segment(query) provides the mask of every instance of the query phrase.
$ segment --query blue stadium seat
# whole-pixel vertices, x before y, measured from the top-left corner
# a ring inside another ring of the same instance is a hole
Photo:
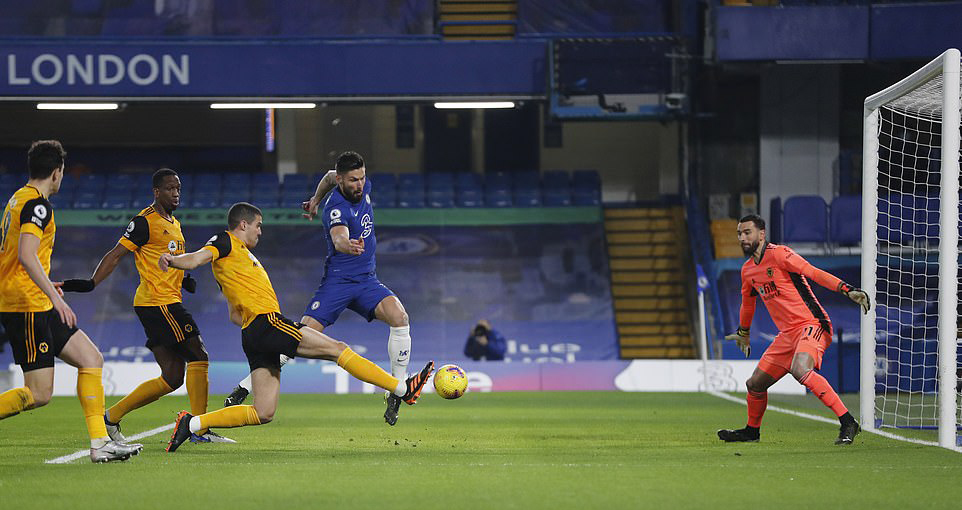
[[[392,208],[397,207],[397,193],[394,187],[385,188],[377,187],[373,187],[371,195],[373,206],[381,208]]]
[[[366,176],[372,181],[372,187],[375,191],[388,190],[394,191],[397,186],[397,176],[391,173],[371,173]]]
[[[843,244],[857,244],[861,239],[861,196],[840,196],[833,199],[830,208],[830,238],[832,242]]]
[[[258,194],[263,191],[278,190],[280,183],[277,174],[270,172],[260,173],[252,174],[251,179],[251,188],[253,193]]]
[[[472,172],[460,172],[456,174],[455,181],[455,188],[458,190],[477,190],[479,191],[483,189],[483,182],[480,174]]]
[[[454,184],[454,174],[446,172],[430,172],[425,175],[425,183],[428,191],[435,190],[451,191],[453,194]]]
[[[107,178],[105,188],[111,193],[117,191],[129,192],[134,189],[136,184],[134,176],[130,174],[116,174],[118,175],[113,175]]]
[[[220,201],[221,207],[227,208],[238,202],[251,202],[251,193],[247,190],[225,188],[221,196],[221,200]]]
[[[193,176],[192,192],[195,194],[201,192],[220,193],[222,186],[222,175],[217,173],[201,173]]]
[[[131,202],[129,193],[124,194],[118,193],[108,193],[102,205],[102,208],[107,209],[125,209],[129,208]]]
[[[513,204],[511,195],[508,190],[502,190],[496,189],[494,190],[485,192],[484,200],[486,207],[511,207]]]
[[[10,173],[0,173],[0,188],[10,189],[11,188],[17,188],[26,181],[26,176],[22,176],[18,174]]]
[[[102,192],[106,185],[107,180],[105,176],[98,174],[87,174],[76,179],[76,190],[84,192]]]
[[[530,171],[526,171],[524,172],[519,172],[515,174],[513,179],[512,188],[516,190],[523,189],[541,189],[541,180],[538,172]]]
[[[570,206],[572,202],[571,199],[571,191],[566,187],[562,188],[548,189],[544,189],[544,205],[556,207],[559,206]]]
[[[258,204],[267,204],[263,207],[277,207],[280,201],[282,193],[276,185],[272,188],[266,186],[262,188],[252,188],[251,195],[252,203],[259,206]]]
[[[139,211],[145,208],[150,205],[153,201],[153,197],[142,193],[139,193],[134,195],[130,203],[130,208]],[[182,194],[181,201],[181,207],[186,206],[189,202],[185,200],[184,196]]]
[[[397,206],[400,208],[424,208],[424,192],[422,188],[409,187],[407,188],[401,187],[397,193]]]
[[[783,237],[785,242],[828,242],[827,207],[823,198],[817,195],[790,196],[785,202],[784,207]]]
[[[437,189],[429,190],[426,195],[427,200],[426,201],[428,207],[437,208],[447,208],[454,207],[454,199],[455,197],[453,189]]]
[[[467,189],[461,189],[456,192],[456,206],[469,208],[476,207],[484,207],[483,193],[480,188],[469,188]]]
[[[502,172],[485,173],[484,184],[485,194],[503,191],[508,193],[511,189],[511,177],[509,174]]]
[[[49,199],[55,211],[59,209],[71,209],[73,205],[73,195],[75,193],[71,190],[61,190],[61,191],[53,195]],[[10,189],[0,195],[0,207],[4,207],[9,198],[17,189]]]
[[[572,179],[571,183],[573,187],[587,186],[588,187],[600,187],[601,181],[600,174],[595,170],[575,170],[572,174]]]
[[[73,208],[78,209],[96,209],[102,207],[104,195],[102,191],[98,192],[92,191],[77,191],[75,194],[73,204]]]
[[[288,209],[300,209],[306,198],[302,195],[289,195],[281,194],[281,195],[277,203],[277,207]]]
[[[572,195],[572,205],[579,206],[595,206],[600,205],[600,191],[594,189],[574,188]]]
[[[424,188],[424,176],[419,173],[404,173],[399,175],[397,189],[398,187],[399,198],[400,200],[400,194],[406,192],[412,192],[419,190],[423,192]]]
[[[534,188],[524,188],[520,189],[516,188],[513,194],[514,204],[517,207],[537,207],[542,205],[541,188],[536,187]]]
[[[222,181],[222,192],[235,191],[249,193],[251,189],[252,175],[254,174],[243,172],[225,174]]]
[[[196,190],[189,198],[190,207],[195,208],[216,208],[220,207],[220,191],[214,191],[209,188],[200,190]]]
[[[311,182],[313,177],[306,174],[287,174],[283,176],[283,181],[281,187],[284,192],[298,192],[304,195],[310,194],[313,190],[312,187],[316,186],[317,182]]]

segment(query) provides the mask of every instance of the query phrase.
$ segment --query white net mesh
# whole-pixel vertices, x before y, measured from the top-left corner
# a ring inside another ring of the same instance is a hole
[[[935,431],[938,426],[938,302],[939,206],[942,129],[942,76],[939,75],[911,92],[880,107],[878,121],[878,211],[876,343],[876,426]]]

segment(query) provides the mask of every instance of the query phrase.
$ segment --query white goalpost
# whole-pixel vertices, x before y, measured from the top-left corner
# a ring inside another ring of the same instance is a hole
[[[860,410],[862,427],[919,442],[958,450],[960,418],[956,386],[959,357],[957,334],[959,231],[960,51],[953,48],[894,85],[864,100],[861,287],[872,297],[873,307],[861,320],[861,351]]]

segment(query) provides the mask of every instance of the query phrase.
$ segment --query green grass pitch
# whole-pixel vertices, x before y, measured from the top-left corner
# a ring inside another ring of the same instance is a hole
[[[744,424],[744,407],[709,395],[601,392],[547,393],[473,393],[451,402],[426,394],[415,407],[403,406],[397,427],[383,424],[380,395],[282,395],[275,421],[266,426],[219,430],[239,444],[184,444],[174,455],[163,451],[169,432],[143,439],[145,452],[127,462],[93,466],[87,458],[58,466],[43,462],[82,449],[87,442],[79,405],[75,398],[56,398],[47,407],[0,421],[0,500],[3,508],[22,510],[68,508],[188,508],[192,510],[252,508],[274,510],[309,508],[458,509],[607,508],[725,509],[798,508],[962,508],[962,454],[862,433],[851,448],[832,445],[838,427],[774,412],[767,413],[760,444],[724,444],[716,439],[715,429]],[[186,397],[168,397],[132,413],[122,423],[128,436],[172,422],[175,412],[187,406]],[[212,410],[223,399],[212,395]],[[811,412],[809,404],[800,404],[799,409]]]

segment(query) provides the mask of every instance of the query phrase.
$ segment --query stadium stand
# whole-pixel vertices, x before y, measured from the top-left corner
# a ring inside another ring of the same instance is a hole
[[[809,242],[824,243],[828,241],[827,207],[823,198],[816,195],[806,195],[802,196],[793,196],[786,200],[783,213],[783,242]]]

